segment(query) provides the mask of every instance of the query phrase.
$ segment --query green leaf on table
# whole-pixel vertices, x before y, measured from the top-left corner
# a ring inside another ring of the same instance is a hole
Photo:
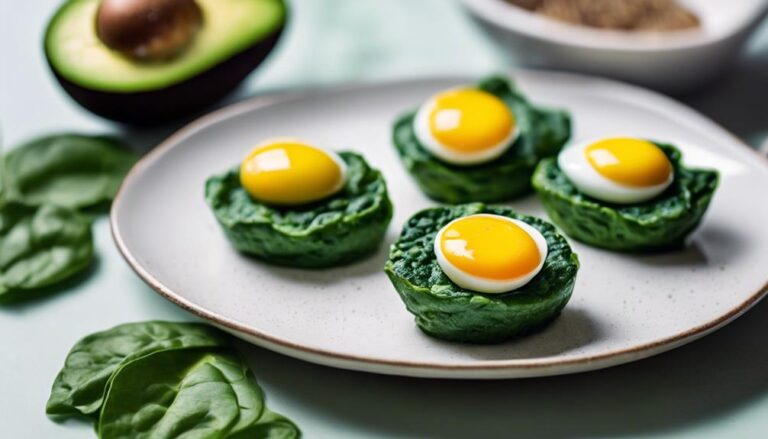
[[[78,209],[102,206],[109,203],[114,197],[124,177],[138,157],[116,138],[104,136],[90,136],[75,134],[57,134],[43,137],[30,141],[10,151],[5,157],[6,180],[12,196],[34,204],[48,203]]]
[[[244,374],[238,375],[237,360],[220,354],[209,353],[203,350],[182,350],[155,353],[127,363],[117,370],[112,380],[101,412],[97,430],[101,438],[174,438],[182,436],[193,438],[223,437],[222,433],[237,422],[239,411],[238,398],[234,388],[235,382],[245,380]],[[234,382],[227,378],[234,374]],[[235,369],[226,373],[223,369]]]
[[[300,432],[290,421],[265,409],[262,392],[247,365],[232,351],[214,351],[203,349],[158,352],[126,363],[116,371],[111,381],[100,416],[97,430],[101,439],[183,438],[297,438]]]
[[[97,417],[96,428],[100,438],[149,438],[295,439],[301,436],[300,430],[288,419],[266,408],[263,393],[248,366],[231,347],[229,336],[206,324],[149,321],[126,324],[87,336],[78,342],[69,353],[64,367],[55,380],[46,413],[56,416],[84,415]]]
[[[18,301],[35,296],[42,289],[72,277],[85,269],[91,264],[93,257],[93,245],[89,219],[76,211],[64,207],[47,204],[35,206],[17,201],[8,201],[0,206],[0,302]]]
[[[248,367],[239,356],[228,350],[190,349],[158,352],[129,362],[118,369],[111,381],[100,416],[97,430],[101,439],[124,438],[263,438],[286,439],[299,437],[299,430],[291,421],[265,408],[262,391]]]
[[[230,345],[229,337],[220,331],[204,324],[150,321],[124,324],[105,331],[94,333],[78,341],[68,354],[64,367],[55,379],[46,409],[48,415],[71,416],[80,414],[89,415],[97,413],[100,409],[109,379],[120,366],[137,358],[161,351],[208,347],[215,348]]]
[[[255,438],[276,439],[295,439],[300,437],[301,433],[298,427],[289,419],[277,413],[271,411],[266,407],[261,416],[256,422],[241,430],[230,432],[225,439],[251,439]]]

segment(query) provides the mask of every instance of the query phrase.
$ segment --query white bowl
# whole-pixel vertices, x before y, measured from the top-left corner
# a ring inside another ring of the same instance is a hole
[[[463,5],[491,36],[509,52],[519,64],[590,73],[631,81],[669,92],[682,92],[698,86],[715,77],[733,64],[751,33],[768,11],[768,0],[739,0],[727,2],[720,0],[679,0],[699,16],[702,24],[700,29],[666,33],[626,32],[595,29],[561,22],[511,5],[504,0],[462,0]]]

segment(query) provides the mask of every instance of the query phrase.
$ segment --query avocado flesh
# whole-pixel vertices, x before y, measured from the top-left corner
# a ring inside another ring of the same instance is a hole
[[[175,58],[162,62],[140,62],[132,60],[106,47],[97,37],[94,23],[99,0],[69,0],[51,20],[45,39],[45,49],[52,67],[63,77],[73,82],[91,89],[115,92],[135,92],[161,89],[194,76],[224,61],[273,33],[282,26],[285,18],[285,8],[280,0],[197,0],[203,12],[204,25],[189,46]]]

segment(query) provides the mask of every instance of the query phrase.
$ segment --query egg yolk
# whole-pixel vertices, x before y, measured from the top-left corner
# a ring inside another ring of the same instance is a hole
[[[535,270],[541,262],[541,255],[535,241],[524,229],[512,222],[503,219],[479,215],[466,217],[449,224],[441,236],[440,248],[445,259],[456,268],[470,275],[493,280],[506,280],[518,278]]]
[[[438,142],[447,148],[458,153],[476,153],[492,148],[505,140],[515,130],[516,124],[515,117],[504,102],[492,94],[473,89],[450,90],[440,94],[434,99],[434,106],[429,115],[429,127],[432,134]]]
[[[644,140],[629,138],[613,138],[599,141],[586,147],[584,152],[591,166],[604,177],[619,184],[634,187],[647,187],[667,183],[673,171],[670,161],[661,149],[653,143]]]
[[[269,204],[284,205],[299,205],[319,200],[331,195],[341,188],[344,176],[344,171],[338,162],[328,153],[320,149],[302,143],[289,141],[270,143],[254,148],[243,161],[240,168],[240,181],[242,186],[253,198]]]

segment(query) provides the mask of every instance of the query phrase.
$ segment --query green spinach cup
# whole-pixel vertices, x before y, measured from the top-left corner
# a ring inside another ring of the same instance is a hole
[[[487,162],[473,165],[458,165],[445,162],[436,157],[425,148],[417,137],[414,125],[416,111],[409,112],[396,119],[393,130],[393,142],[404,166],[425,194],[436,201],[455,204],[473,202],[498,202],[522,196],[531,191],[530,178],[537,164],[542,158],[557,154],[571,136],[571,119],[566,111],[545,109],[533,105],[503,76],[493,76],[478,83],[476,87],[481,90],[493,94],[505,102],[515,116],[520,132],[512,146],[500,156]]]
[[[719,176],[715,170],[691,169],[681,164],[681,152],[671,144],[655,143],[670,160],[674,174],[674,181],[662,194],[650,200],[632,205],[622,205],[601,201],[581,193],[569,180],[559,167],[555,158],[544,159],[538,166],[532,179],[532,183],[544,207],[552,221],[569,236],[590,245],[611,250],[640,252],[659,250],[683,245],[686,238],[700,223],[718,186]]]
[[[534,331],[556,318],[570,299],[579,266],[577,255],[573,253],[565,238],[550,224],[540,219],[519,214],[507,207],[473,203],[461,205],[425,209],[411,217],[404,226],[400,237],[391,247],[385,271],[407,308],[412,313],[419,328],[428,335],[445,340],[474,343],[496,343]],[[528,283],[513,291],[497,294],[486,294],[462,288],[450,280],[440,267],[433,249],[435,237],[442,227],[457,218],[482,213],[499,215],[525,222],[540,232],[547,242],[548,252],[541,271]]]
[[[340,152],[340,156],[347,166],[347,173],[344,187],[337,193],[323,200],[300,206],[283,207],[264,204],[253,199],[240,184],[238,169],[208,178],[205,188],[205,198],[227,237],[235,248],[242,252],[273,264],[303,268],[320,268],[341,265],[354,261],[372,252],[379,246],[393,215],[393,209],[382,174],[369,166],[361,155],[350,152]]]

